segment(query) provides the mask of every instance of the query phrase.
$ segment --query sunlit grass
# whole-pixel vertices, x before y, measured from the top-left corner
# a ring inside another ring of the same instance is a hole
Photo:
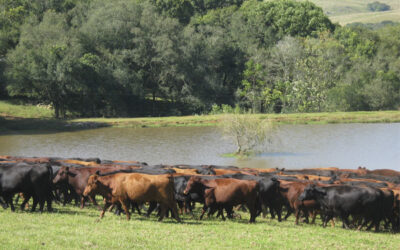
[[[256,224],[248,224],[248,214],[241,212],[242,218],[238,219],[223,221],[219,218],[206,218],[202,221],[194,219],[187,215],[183,216],[183,223],[178,223],[168,217],[159,223],[154,215],[150,219],[134,214],[130,222],[123,216],[119,217],[111,213],[107,213],[103,220],[98,220],[99,212],[93,208],[86,208],[82,210],[71,205],[64,207],[56,205],[56,213],[39,213],[0,211],[0,223],[1,227],[0,240],[2,249],[80,249],[85,248],[113,249],[117,248],[174,249],[202,249],[209,248],[213,249],[228,248],[240,249],[245,248],[271,248],[275,249],[288,248],[314,249],[329,248],[376,249],[380,248],[399,249],[400,235],[387,232],[379,233],[341,229],[339,221],[336,228],[322,228],[319,221],[316,225],[302,224],[295,227],[292,216],[288,221],[280,223],[269,218],[258,217]]]
[[[6,101],[0,101],[0,116],[20,117],[21,118],[49,118],[53,117],[54,110],[47,108],[43,106],[27,105],[14,104],[10,102]]]

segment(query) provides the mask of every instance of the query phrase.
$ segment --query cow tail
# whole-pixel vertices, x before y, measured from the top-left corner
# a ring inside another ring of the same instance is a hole
[[[50,196],[51,200],[56,200],[56,195],[52,192],[55,191],[55,190],[53,182],[53,170],[51,165],[50,163],[46,165],[47,168],[49,172],[49,186],[48,195]]]
[[[51,164],[47,164],[47,168],[50,174],[49,178],[49,182],[52,183],[53,177],[53,170],[51,166]]]

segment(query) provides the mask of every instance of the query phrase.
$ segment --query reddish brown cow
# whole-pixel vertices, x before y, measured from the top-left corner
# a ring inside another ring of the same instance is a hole
[[[232,207],[241,204],[245,204],[249,208],[251,217],[249,222],[251,223],[255,222],[256,214],[257,214],[258,198],[259,185],[257,181],[232,179],[231,178],[208,180],[196,176],[192,176],[189,180],[185,190],[184,189],[184,194],[188,194],[192,191],[201,189],[204,196],[204,205],[201,219],[207,208],[222,210],[223,208],[231,210]],[[222,212],[222,218],[224,219]]]
[[[281,197],[280,198],[282,205],[285,204],[289,206],[287,215],[285,217],[286,220],[289,217],[293,210],[296,218],[295,223],[297,226],[300,215],[300,212],[303,211],[305,218],[308,223],[308,213],[312,213],[313,218],[311,219],[313,224],[315,220],[315,215],[316,215],[314,210],[318,208],[315,201],[311,200],[301,201],[297,198],[303,193],[305,187],[311,183],[309,182],[290,182],[281,180],[280,183],[280,189],[279,189]],[[278,217],[280,217],[280,211],[278,211]]]
[[[237,174],[254,175],[258,174],[258,172],[252,171],[232,170],[234,169],[220,169],[214,168],[213,170],[215,171],[215,175],[222,175]]]
[[[400,176],[400,172],[398,171],[393,170],[389,169],[378,169],[374,170],[367,170],[368,175],[369,174],[372,174],[384,176],[390,176],[388,177],[395,176]]]
[[[88,181],[89,177],[97,171],[101,171],[103,173],[111,172],[116,170],[118,168],[94,167],[83,167],[79,168],[71,167],[67,167],[63,166],[58,172],[56,176],[54,177],[53,182],[55,184],[61,184],[61,185],[65,184],[71,188],[81,199],[81,208],[84,208],[85,202],[85,197],[83,197],[83,193]],[[93,204],[97,206],[97,203],[94,196],[89,196],[89,198]]]
[[[92,195],[93,196],[97,194],[102,195],[105,201],[105,204],[99,218],[103,218],[104,214],[108,207],[114,204],[121,204],[126,214],[128,220],[130,220],[130,216],[129,207],[132,202],[140,203],[149,202],[158,202],[161,206],[161,214],[159,220],[160,222],[164,217],[168,208],[171,209],[176,220],[180,223],[180,219],[177,210],[177,205],[174,196],[174,187],[173,178],[169,175],[150,175],[135,173],[119,173],[102,176],[95,174],[89,177],[88,183],[84,191],[84,196]]]

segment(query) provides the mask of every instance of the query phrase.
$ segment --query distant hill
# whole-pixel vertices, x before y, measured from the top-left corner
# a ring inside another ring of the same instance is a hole
[[[331,19],[334,22],[344,25],[351,23],[357,22],[364,23],[378,23],[383,21],[387,21],[400,22],[400,0],[309,0],[312,2],[321,7],[324,11]],[[388,11],[376,12],[368,11],[367,5],[370,3],[376,1],[389,5],[392,9]]]

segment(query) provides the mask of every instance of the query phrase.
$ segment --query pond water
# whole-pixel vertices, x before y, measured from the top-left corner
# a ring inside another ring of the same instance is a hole
[[[361,165],[371,169],[388,168],[400,170],[400,122],[389,124],[339,124],[317,125],[282,125],[274,134],[272,142],[264,147],[261,154],[247,159],[224,158],[223,154],[234,152],[235,148],[232,142],[225,138],[216,127],[181,127],[159,128],[104,128],[71,132],[50,133],[38,132],[8,135],[0,135],[0,155],[29,156],[87,157],[97,157],[110,160],[135,160],[142,161],[152,164],[202,164],[229,165],[263,168],[275,167],[296,168],[333,166],[343,168],[356,168]]]

